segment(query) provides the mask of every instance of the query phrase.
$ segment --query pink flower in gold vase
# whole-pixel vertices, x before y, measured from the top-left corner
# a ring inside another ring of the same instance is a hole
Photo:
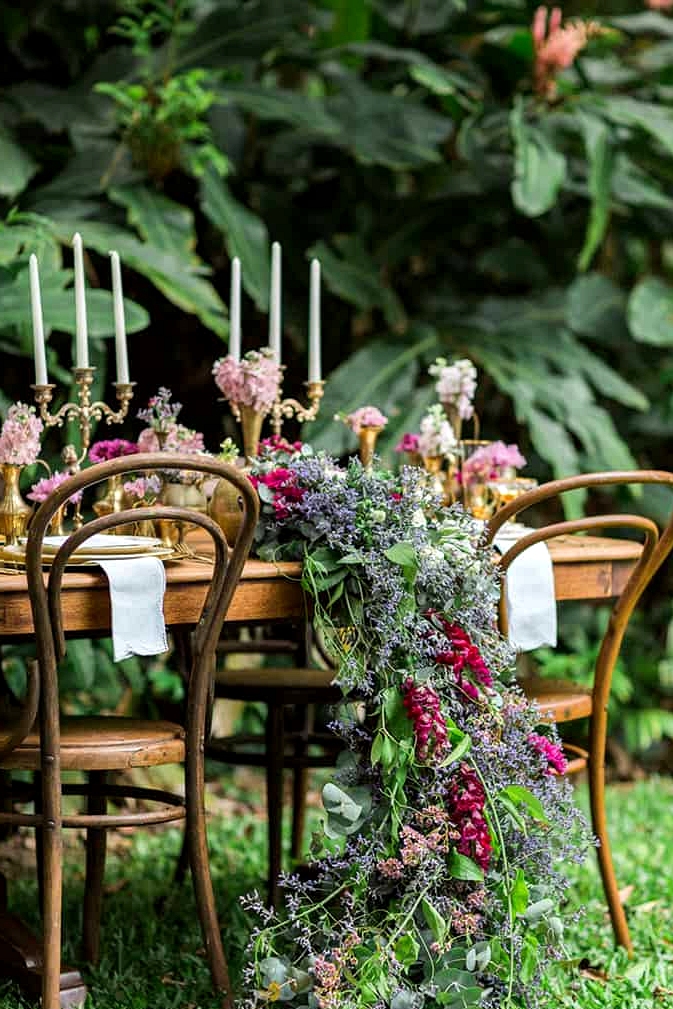
[[[65,481],[72,475],[67,472],[56,471],[50,476],[42,479],[33,484],[30,492],[26,494],[27,499],[37,502],[42,502]],[[72,502],[76,502],[82,499],[82,492],[78,491],[68,499]]]
[[[40,450],[40,435],[43,429],[42,420],[36,416],[34,407],[18,402],[9,408],[0,436],[0,463],[23,466],[33,464],[38,457]]]
[[[282,368],[277,362],[271,348],[264,348],[260,351],[250,351],[238,362],[230,355],[219,359],[213,364],[212,372],[217,386],[227,400],[240,406],[248,406],[257,411],[267,412],[275,401],[279,393],[282,377]]]
[[[373,428],[382,429],[388,423],[388,419],[378,408],[368,405],[360,408],[347,415],[337,415],[335,419],[342,420],[357,436],[363,428]]]

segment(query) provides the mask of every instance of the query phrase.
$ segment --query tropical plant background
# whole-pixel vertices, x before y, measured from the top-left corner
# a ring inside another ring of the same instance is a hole
[[[26,6],[0,2],[0,356],[0,408],[27,394],[32,375],[27,262],[34,250],[40,261],[50,374],[67,396],[74,324],[70,238],[79,229],[88,250],[89,320],[100,389],[107,381],[112,322],[108,251],[116,247],[124,263],[131,364],[139,404],[165,384],[185,403],[183,421],[204,431],[212,449],[228,431],[210,374],[212,363],[227,347],[229,266],[234,254],[242,260],[244,344],[249,350],[266,343],[270,241],[283,243],[286,388],[296,394],[305,375],[309,259],[316,254],[322,262],[324,361],[329,380],[320,419],[305,434],[317,446],[341,454],[355,447],[347,428],[332,423],[333,413],[373,402],[392,417],[380,446],[388,459],[401,432],[414,429],[434,394],[426,369],[437,354],[470,356],[481,370],[477,405],[485,434],[518,441],[538,479],[584,470],[669,465],[673,395],[673,15],[637,0],[567,3],[565,18],[597,19],[601,26],[571,66],[557,75],[554,94],[536,92],[531,24],[536,4],[520,0],[368,0],[38,0]],[[625,660],[615,704],[622,740],[633,750],[650,750],[673,732],[669,583],[663,576]],[[590,657],[601,616],[586,610],[569,621],[565,651]],[[651,491],[640,504],[660,520],[672,505],[671,496]],[[562,656],[539,656],[543,668],[555,670]],[[50,435],[55,454],[61,435]]]

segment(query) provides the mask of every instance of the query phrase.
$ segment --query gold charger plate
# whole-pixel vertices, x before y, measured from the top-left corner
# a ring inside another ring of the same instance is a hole
[[[100,557],[120,555],[125,556],[152,552],[165,546],[159,538],[144,536],[101,534],[95,534],[78,548],[73,556],[91,556]],[[69,538],[66,534],[61,536],[45,536],[43,543],[43,555],[55,555],[64,542]],[[24,548],[27,541],[26,536],[18,540],[20,546]]]
[[[96,566],[100,561],[135,559],[147,557],[157,557],[161,559],[173,559],[176,555],[174,548],[163,546],[160,542],[156,548],[137,551],[132,551],[127,548],[125,553],[119,552],[91,553],[81,554],[77,552],[69,558],[66,567]],[[18,544],[0,547],[0,562],[7,564],[15,565],[21,569],[25,568],[25,545]],[[43,554],[43,566],[50,566],[56,554]]]

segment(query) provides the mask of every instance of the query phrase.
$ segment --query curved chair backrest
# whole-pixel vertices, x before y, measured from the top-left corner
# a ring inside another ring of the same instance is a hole
[[[249,480],[236,468],[208,457],[164,452],[132,455],[91,466],[67,479],[43,502],[33,517],[28,533],[26,549],[26,568],[29,594],[35,630],[40,687],[39,709],[42,753],[47,756],[46,773],[50,768],[58,775],[59,716],[57,665],[65,653],[65,638],[61,600],[63,573],[71,555],[91,536],[114,527],[155,519],[168,519],[198,525],[210,535],[214,548],[213,574],[198,623],[192,635],[192,666],[188,685],[187,730],[203,736],[205,727],[215,650],[223,622],[251,545],[259,509],[257,495]],[[44,538],[54,514],[75,494],[119,474],[179,470],[228,480],[238,491],[244,514],[237,540],[230,552],[223,531],[210,517],[191,508],[161,505],[133,508],[95,518],[68,536],[53,558],[46,585],[43,569]]]
[[[599,708],[607,704],[612,673],[630,617],[647,585],[666,559],[673,548],[673,511],[660,534],[656,524],[648,518],[630,514],[612,514],[560,521],[532,531],[518,539],[499,559],[499,566],[505,572],[513,561],[529,546],[566,534],[600,531],[619,528],[635,530],[643,535],[642,551],[622,591],[614,603],[610,621],[597,658],[594,683],[594,705]],[[549,482],[523,494],[500,509],[487,525],[487,543],[492,542],[498,532],[507,521],[533,506],[573,490],[595,487],[637,484],[655,484],[673,486],[673,472],[644,470],[582,474]],[[506,633],[507,621],[504,592],[500,594],[500,626]]]

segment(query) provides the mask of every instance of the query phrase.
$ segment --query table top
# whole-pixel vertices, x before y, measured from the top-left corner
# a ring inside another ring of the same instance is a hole
[[[564,536],[548,541],[553,565],[557,600],[608,600],[621,591],[640,553],[640,545],[631,541],[591,536]],[[247,561],[233,598],[227,618],[229,622],[264,622],[299,618],[305,613],[305,602],[300,584],[301,566],[294,562],[269,563],[252,559]],[[110,612],[107,580],[99,568],[67,572],[64,577],[63,607],[65,631],[75,633],[102,633],[110,627]],[[206,563],[186,557],[166,562],[167,584],[164,611],[167,626],[177,626],[197,622],[212,568]],[[24,637],[32,635],[32,619],[24,574],[0,574],[0,638]]]

